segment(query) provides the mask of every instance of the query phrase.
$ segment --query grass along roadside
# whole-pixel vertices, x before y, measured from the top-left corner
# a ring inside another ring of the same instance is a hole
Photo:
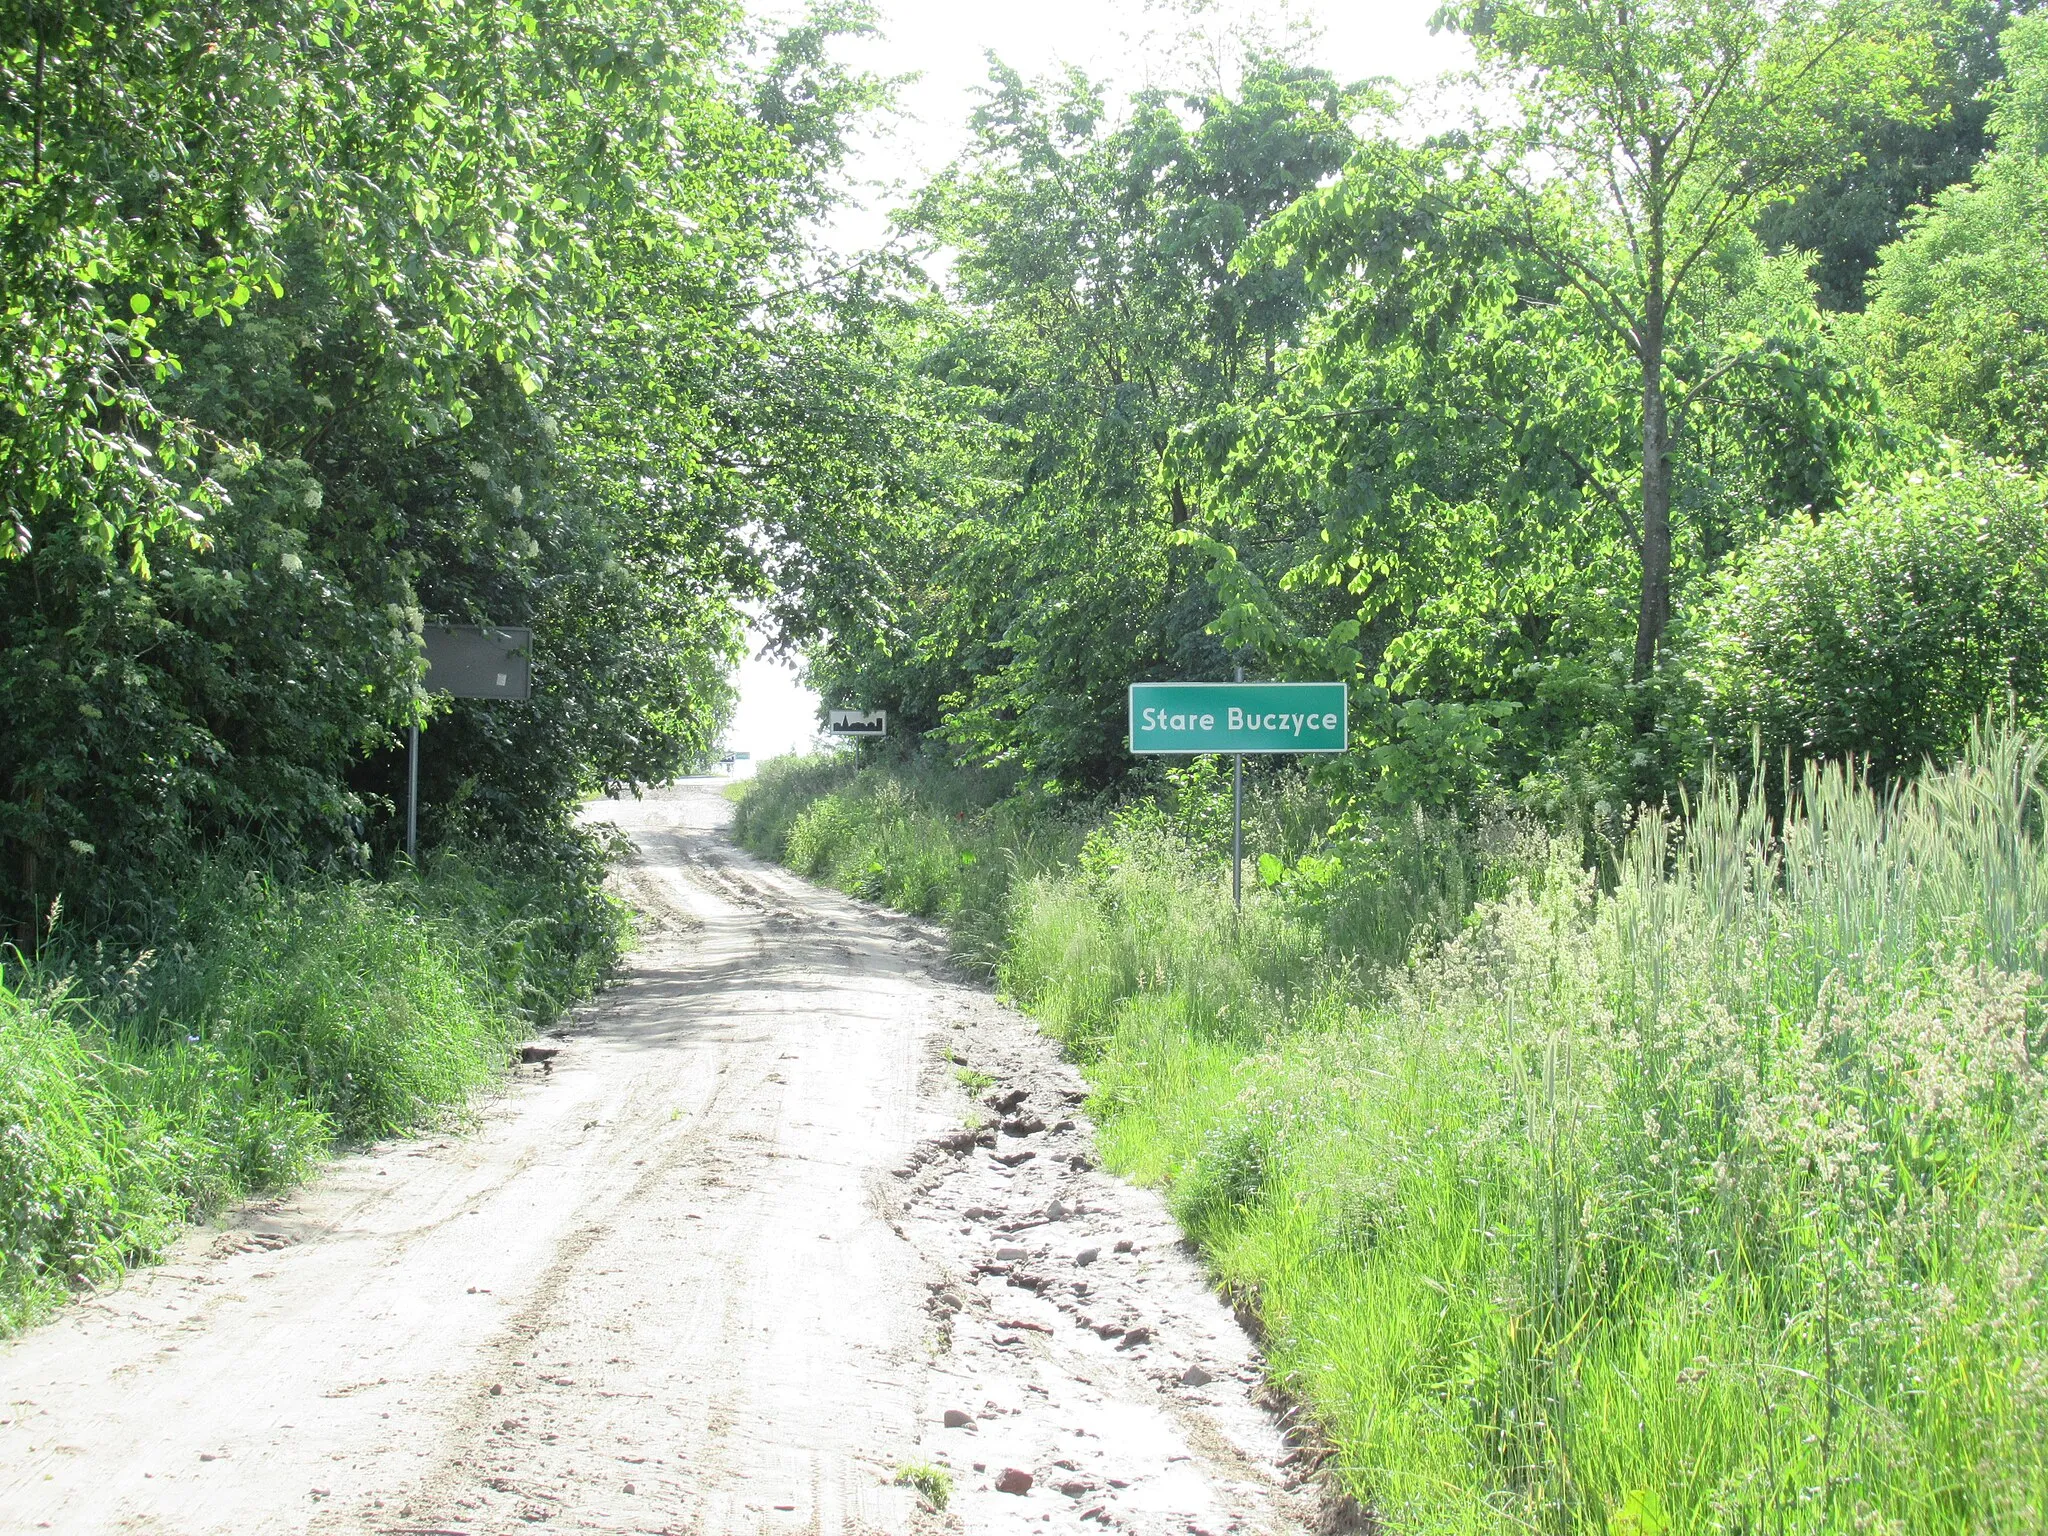
[[[741,844],[856,895],[947,922],[961,955],[989,969],[1001,961],[1007,939],[1006,918],[1011,890],[1018,881],[1065,865],[1079,853],[1087,827],[1044,802],[1001,795],[1002,780],[912,762],[852,775],[845,757],[822,755],[765,761],[755,776],[727,790],[737,802],[732,832]]]
[[[1525,829],[1458,877],[1488,898],[1458,925],[1443,880],[1416,959],[1385,967],[1334,932],[1377,932],[1340,893],[1401,862],[1342,848],[1295,854],[1232,924],[1213,860],[1162,814],[1135,809],[1012,859],[997,903],[966,881],[941,882],[928,910],[968,912],[1004,983],[1088,1070],[1111,1165],[1162,1185],[1220,1279],[1259,1308],[1275,1373],[1316,1413],[1341,1479],[1395,1530],[1436,1532],[1977,1531],[2038,1529],[2048,1517],[2048,1141],[2040,1091],[2048,873],[2040,749],[2003,736],[1889,799],[1830,769],[1808,776],[1781,828],[1724,784],[1711,785],[1684,825],[1648,823],[1626,844],[1605,892]],[[947,855],[1004,865],[1005,809],[958,814],[917,775],[851,785],[769,774],[741,825],[757,842],[866,895],[930,889]],[[893,875],[894,849],[914,849],[925,874]]]
[[[157,944],[113,958],[89,946],[0,972],[0,1334],[22,1328],[77,1287],[110,1281],[127,1265],[155,1257],[183,1226],[248,1193],[293,1184],[332,1146],[418,1130],[442,1120],[503,1071],[512,1044],[595,986],[624,935],[622,915],[595,883],[602,867],[593,845],[550,858],[481,849],[440,855],[420,876],[279,886],[223,862],[198,868]]]

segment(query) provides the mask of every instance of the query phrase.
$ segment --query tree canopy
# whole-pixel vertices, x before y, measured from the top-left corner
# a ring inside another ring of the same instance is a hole
[[[1735,702],[1836,685],[1849,671],[1792,672],[1797,645],[1748,645],[1731,582],[1837,557],[1917,473],[1965,507],[1984,459],[2042,472],[2042,24],[1999,0],[1516,0],[1440,11],[1473,45],[1479,73],[1422,120],[1390,85],[1344,82],[1263,36],[1211,71],[1121,96],[1074,70],[1034,81],[994,60],[958,160],[902,203],[886,250],[828,252],[820,224],[844,196],[847,131],[889,93],[837,60],[867,14],[831,5],[778,32],[697,0],[248,0],[204,9],[40,0],[8,8],[0,35],[0,520],[1,876],[17,931],[37,932],[60,894],[108,915],[156,900],[189,848],[238,841],[286,868],[375,868],[392,855],[402,730],[423,721],[430,836],[559,833],[582,794],[660,781],[716,748],[747,603],[833,703],[891,708],[910,738],[1081,795],[1142,775],[1122,740],[1125,685],[1150,678],[1337,677],[1353,683],[1355,752],[1318,770],[1340,798],[1471,805],[1504,797],[1567,818],[1659,801],[1744,731],[1801,752],[1877,750]],[[533,624],[539,689],[527,708],[449,703],[420,689],[426,622]],[[2037,687],[2012,656],[1938,696]]]
[[[1987,128],[1993,147],[1969,181],[1946,189],[1908,222],[1904,236],[1882,253],[1873,278],[1870,310],[1852,330],[1874,374],[1915,418],[1988,454],[2048,470],[2048,246],[2048,16],[2034,15],[2014,23],[2004,36],[2007,77],[1994,97]]]
[[[2040,178],[2010,145],[2031,81],[2028,21],[2007,29],[2004,10],[1853,1],[1782,6],[1740,0],[1534,1],[1443,9],[1480,61],[1472,112],[1418,137],[1398,97],[1249,52],[1233,91],[1138,93],[1118,107],[1087,79],[992,76],[968,155],[911,203],[902,220],[947,257],[950,279],[889,342],[926,381],[928,480],[888,518],[865,579],[896,607],[878,622],[819,634],[812,669],[831,702],[885,706],[955,749],[1079,790],[1134,772],[1121,740],[1122,686],[1149,677],[1338,676],[1354,682],[1356,752],[1317,771],[1346,795],[1459,802],[1504,794],[1563,815],[1669,796],[1732,723],[1703,715],[1692,655],[1734,612],[1706,602],[1722,570],[1754,548],[1827,521],[1941,456],[1933,432],[1992,454],[2020,454],[2030,415],[2023,296],[2040,245],[2030,209]],[[1962,107],[1995,147],[1882,255],[1869,316],[1840,318],[1843,251],[1788,244],[1789,213],[1865,164],[1897,173],[1899,143],[1950,126]],[[1974,259],[1984,280],[1955,281],[1935,263]]]
[[[285,866],[363,866],[392,848],[400,728],[425,720],[428,828],[530,836],[559,827],[588,789],[661,780],[712,750],[728,711],[741,602],[768,590],[768,544],[812,546],[871,490],[857,472],[789,494],[788,470],[818,446],[792,403],[827,399],[832,379],[789,360],[837,344],[851,278],[816,282],[815,221],[835,197],[844,130],[880,89],[832,62],[830,39],[866,24],[859,11],[824,11],[779,35],[755,37],[723,6],[669,2],[287,4],[203,8],[42,4],[11,10],[0,51],[0,286],[6,307],[0,485],[8,534],[0,569],[0,831],[14,920],[47,922],[53,897],[123,911],[154,900],[194,841],[243,840]],[[537,697],[525,708],[447,703],[419,691],[426,620],[534,625]]]

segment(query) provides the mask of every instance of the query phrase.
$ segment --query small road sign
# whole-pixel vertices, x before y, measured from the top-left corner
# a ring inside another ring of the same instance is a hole
[[[1348,747],[1348,689],[1345,683],[1232,683],[1137,683],[1129,688],[1130,747],[1134,754],[1204,753],[1336,753]]]
[[[424,686],[428,692],[464,698],[524,701],[530,698],[532,629],[523,627],[429,624],[422,631],[427,667]],[[405,851],[409,861],[417,855],[419,728],[416,722],[407,728],[407,791]]]
[[[532,636],[531,628],[429,624],[423,632],[427,666],[426,690],[456,697],[522,701],[530,697],[530,660]]]
[[[856,737],[885,737],[887,732],[887,712],[879,710],[859,710],[834,708],[829,713],[828,729],[831,734]]]

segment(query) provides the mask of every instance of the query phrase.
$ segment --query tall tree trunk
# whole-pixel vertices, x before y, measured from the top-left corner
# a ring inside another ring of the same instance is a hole
[[[1671,526],[1671,473],[1668,411],[1662,377],[1665,320],[1661,251],[1653,253],[1641,351],[1642,387],[1642,568],[1638,623],[1632,675],[1638,684],[1649,678],[1670,617]]]

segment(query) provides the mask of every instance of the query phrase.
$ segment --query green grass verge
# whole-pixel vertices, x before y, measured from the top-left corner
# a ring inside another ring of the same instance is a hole
[[[864,898],[946,921],[962,954],[991,970],[1003,957],[1009,894],[1019,880],[1064,865],[1079,852],[1087,827],[1045,801],[1000,795],[1001,780],[912,762],[854,774],[844,755],[769,760],[738,791],[733,835],[745,846]]]
[[[224,862],[198,867],[156,944],[111,958],[102,946],[82,947],[0,973],[0,1333],[18,1329],[80,1286],[102,1283],[158,1253],[183,1225],[246,1193],[293,1183],[332,1145],[416,1131],[441,1121],[505,1068],[511,1044],[594,986],[624,937],[623,915],[600,889],[597,848],[577,844],[546,858],[493,849],[440,855],[419,877],[279,886]]]
[[[1129,808],[1088,833],[1059,828],[1072,857],[1020,859],[999,900],[977,909],[965,882],[942,879],[928,910],[966,909],[1004,984],[1088,1070],[1110,1165],[1161,1185],[1222,1281],[1258,1307],[1276,1375],[1315,1412],[1343,1481],[1394,1529],[1421,1532],[1984,1532],[2041,1528],[2048,1515],[2048,1118],[2042,1096],[2048,883],[2041,753],[2007,737],[1889,800],[1832,771],[1810,776],[1781,827],[1715,784],[1683,826],[1644,825],[1597,887],[1568,850],[1524,828],[1460,838],[1394,829],[1273,858],[1241,921],[1232,921],[1211,850],[1164,811]],[[891,900],[895,849],[944,869],[936,828],[984,861],[1003,856],[1001,807],[954,820],[919,777],[837,786],[796,769],[768,775],[746,826],[800,866]],[[1387,892],[1408,903],[1412,958],[1385,964],[1400,917]]]

